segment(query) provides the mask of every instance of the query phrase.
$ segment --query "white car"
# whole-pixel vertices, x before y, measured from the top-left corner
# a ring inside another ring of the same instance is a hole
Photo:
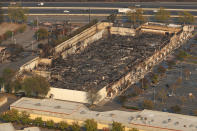
[[[155,13],[159,11],[157,10],[152,11],[155,12]]]
[[[39,5],[37,6],[44,6],[44,3],[42,2],[37,4]]]
[[[138,4],[134,6],[139,7],[142,6]]]
[[[64,13],[69,13],[71,11],[65,10],[64,9]]]

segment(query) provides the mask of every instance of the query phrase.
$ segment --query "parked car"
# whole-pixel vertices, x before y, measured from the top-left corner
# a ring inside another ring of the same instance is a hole
[[[25,97],[25,92],[19,92],[15,93],[16,96],[19,97]]]

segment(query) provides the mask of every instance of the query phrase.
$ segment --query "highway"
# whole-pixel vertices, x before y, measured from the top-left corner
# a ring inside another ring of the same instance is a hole
[[[185,10],[189,12],[195,16],[196,19],[197,17],[197,2],[185,2],[187,3],[181,2],[131,2],[113,2],[115,3],[109,2],[87,2],[89,3],[83,2],[45,2],[43,6],[39,6],[38,4],[40,3],[36,2],[23,2],[20,4],[24,7],[29,9],[29,15],[32,16],[45,16],[43,15],[52,16],[50,15],[57,16],[74,16],[87,15],[91,14],[91,16],[102,17],[100,16],[105,17],[113,13],[118,13],[118,9],[121,8],[126,8],[131,7],[142,8],[144,11],[144,15],[147,16],[151,16],[155,14],[155,12],[154,11],[161,7],[163,7],[170,11],[172,17],[177,17],[180,11],[184,11]],[[7,9],[9,5],[9,3],[4,2],[6,3],[2,3],[3,7],[5,13],[7,13]],[[69,12],[64,12],[66,10]]]
[[[147,11],[143,12],[148,15],[152,15],[155,13],[152,11],[160,7],[163,7],[167,9],[172,12],[172,15],[178,15],[178,12],[185,10],[186,10],[193,14],[193,15],[197,15],[197,2],[188,2],[184,3],[180,2],[140,2],[137,3],[133,2],[107,2],[106,3],[100,2],[87,2],[89,3],[83,2],[45,2],[43,6],[39,6],[38,4],[40,3],[36,2],[22,2],[21,5],[29,9],[29,13],[32,14],[65,14],[63,10],[68,10],[70,15],[71,14],[86,14],[90,13],[86,10],[90,10],[91,15],[92,14],[107,14],[116,13],[118,12],[118,8],[124,8],[133,7],[142,8]],[[2,3],[3,7],[4,10],[5,8],[5,13],[10,3]]]
[[[135,6],[143,8],[155,8],[162,7],[176,9],[197,9],[197,2],[136,2],[138,3],[134,2],[87,2],[89,3],[83,2],[84,3],[80,2],[45,2],[43,7],[104,7],[117,8],[124,7]],[[25,7],[38,7],[39,2],[22,2],[21,5]],[[8,6],[10,4],[8,3],[2,3],[4,7]]]

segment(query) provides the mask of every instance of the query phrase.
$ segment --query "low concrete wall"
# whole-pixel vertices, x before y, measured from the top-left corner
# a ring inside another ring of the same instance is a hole
[[[52,59],[44,58],[40,58],[39,60],[39,64],[49,65],[49,67],[52,63]]]
[[[87,96],[87,92],[83,91],[71,90],[67,89],[55,88],[51,87],[49,92],[47,96],[48,97],[52,97],[54,99],[64,100],[77,102],[84,103],[88,103],[87,98],[86,100]]]
[[[131,36],[135,36],[135,29],[128,28],[116,27],[111,27],[110,32],[112,33],[110,34],[121,35],[125,36],[126,35]]]
[[[36,68],[38,65],[39,64],[51,65],[52,63],[52,59],[45,58],[41,58],[37,57],[35,58],[21,66],[20,68],[20,72],[24,71],[22,70],[30,71]]]
[[[21,66],[20,69],[20,71],[26,70],[30,71],[28,70],[33,70],[38,64],[40,58],[38,57],[35,58]]]

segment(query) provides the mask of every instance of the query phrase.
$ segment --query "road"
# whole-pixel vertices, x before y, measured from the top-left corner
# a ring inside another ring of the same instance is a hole
[[[64,13],[64,10],[68,10],[70,15],[79,14],[89,14],[89,7],[90,9],[90,14],[94,15],[95,14],[107,14],[118,13],[118,8],[124,8],[133,7],[142,8],[147,11],[144,12],[145,15],[152,15],[154,14],[154,10],[160,7],[163,7],[169,10],[170,10],[172,15],[178,15],[178,12],[185,10],[189,11],[191,13],[196,16],[197,16],[197,2],[188,2],[184,3],[176,2],[137,2],[139,3],[131,2],[116,2],[112,3],[108,2],[109,3],[97,2],[87,2],[89,3],[83,2],[84,3],[78,2],[46,2],[45,1],[44,6],[38,6],[38,2],[23,2],[20,4],[24,7],[29,8],[29,14],[32,15],[46,14],[55,15],[62,14],[69,15],[66,13]],[[2,2],[5,12],[6,14],[7,12],[7,8],[9,4],[8,2],[6,3],[7,2],[3,3]]]

